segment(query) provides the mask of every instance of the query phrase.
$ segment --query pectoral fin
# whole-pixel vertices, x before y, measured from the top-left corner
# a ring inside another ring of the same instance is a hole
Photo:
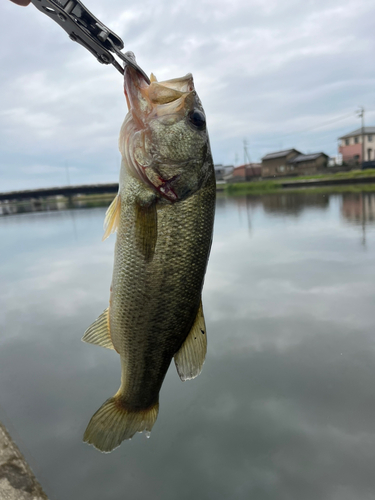
[[[207,347],[206,330],[203,312],[202,302],[201,301],[195,321],[191,330],[178,352],[174,356],[175,364],[179,375],[182,381],[192,379],[199,375],[202,369],[206,354]]]
[[[138,248],[145,258],[146,262],[150,262],[154,255],[157,239],[157,218],[156,201],[148,205],[142,205],[139,203],[136,204],[136,240]]]
[[[112,233],[116,231],[119,224],[121,209],[121,199],[119,193],[114,199],[108,209],[106,213],[104,225],[105,231],[102,240],[103,241]]]
[[[86,331],[81,341],[94,344],[110,349],[114,349],[110,334],[109,325],[109,308],[107,308],[91,325]]]

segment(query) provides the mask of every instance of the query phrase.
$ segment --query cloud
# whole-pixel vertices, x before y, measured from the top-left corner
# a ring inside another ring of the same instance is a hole
[[[271,150],[293,146],[303,151],[324,151],[328,154],[336,154],[337,137],[359,125],[355,110],[359,104],[366,108],[366,122],[371,125],[375,119],[375,100],[373,94],[375,70],[371,63],[375,47],[373,35],[374,3],[362,0],[298,2],[294,0],[263,2],[259,0],[213,1],[162,0],[156,4],[150,0],[145,0],[129,7],[119,0],[104,3],[99,0],[93,0],[87,5],[95,15],[123,38],[126,50],[132,50],[147,73],[154,72],[160,80],[192,72],[207,115],[214,158],[217,163],[232,163],[237,152],[242,157],[242,138],[248,138],[250,156],[255,161]],[[4,1],[0,8],[4,24],[0,37],[6,49],[0,55],[0,66],[5,69],[0,84],[0,132],[3,139],[0,145],[2,189],[21,189],[37,185],[33,176],[17,175],[18,167],[39,163],[46,164],[68,161],[77,167],[74,183],[113,181],[118,174],[117,136],[126,111],[120,74],[113,68],[100,65],[80,46],[71,42],[61,29],[32,6],[23,9]],[[38,178],[39,185],[54,185],[56,177]]]

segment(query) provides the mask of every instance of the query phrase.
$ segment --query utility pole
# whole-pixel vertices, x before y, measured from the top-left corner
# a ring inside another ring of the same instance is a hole
[[[363,164],[365,160],[365,135],[364,130],[365,132],[364,119],[364,114],[365,112],[364,107],[360,107],[358,111],[357,110],[358,115],[361,119],[361,126],[362,146],[362,170],[363,168]]]
[[[245,180],[248,180],[248,173],[247,164],[249,164],[251,163],[250,156],[248,152],[248,144],[246,138],[243,140],[244,154],[245,176]]]

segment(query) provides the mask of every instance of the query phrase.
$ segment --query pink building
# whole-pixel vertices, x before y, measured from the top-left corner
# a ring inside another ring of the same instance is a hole
[[[339,138],[340,142],[339,148],[339,152],[342,156],[344,162],[350,162],[375,161],[375,127],[364,127],[363,133],[364,137],[364,159],[362,159],[362,128],[357,129]]]

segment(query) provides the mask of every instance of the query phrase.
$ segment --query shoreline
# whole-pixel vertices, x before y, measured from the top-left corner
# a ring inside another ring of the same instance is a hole
[[[347,173],[340,173],[333,176],[327,175],[320,175],[308,177],[265,179],[234,183],[217,183],[217,192],[226,195],[238,195],[287,192],[294,191],[312,191],[325,193],[330,192],[348,192],[375,191],[375,170],[371,171],[355,171]],[[118,190],[118,184],[103,184],[70,186],[6,192],[0,193],[0,215],[12,213],[11,207],[30,207],[31,211],[79,208],[87,208],[101,206],[105,206],[111,202]]]
[[[233,183],[226,184],[224,188],[225,193],[232,195],[241,194],[258,194],[274,192],[306,191],[337,192],[357,192],[362,190],[367,191],[375,191],[375,170],[369,171],[354,171],[346,173],[338,173],[332,176],[327,174],[323,175],[289,178],[264,179],[256,181]]]
[[[47,496],[40,485],[22,453],[14,442],[3,424],[0,423],[0,498],[8,500],[48,500]]]

